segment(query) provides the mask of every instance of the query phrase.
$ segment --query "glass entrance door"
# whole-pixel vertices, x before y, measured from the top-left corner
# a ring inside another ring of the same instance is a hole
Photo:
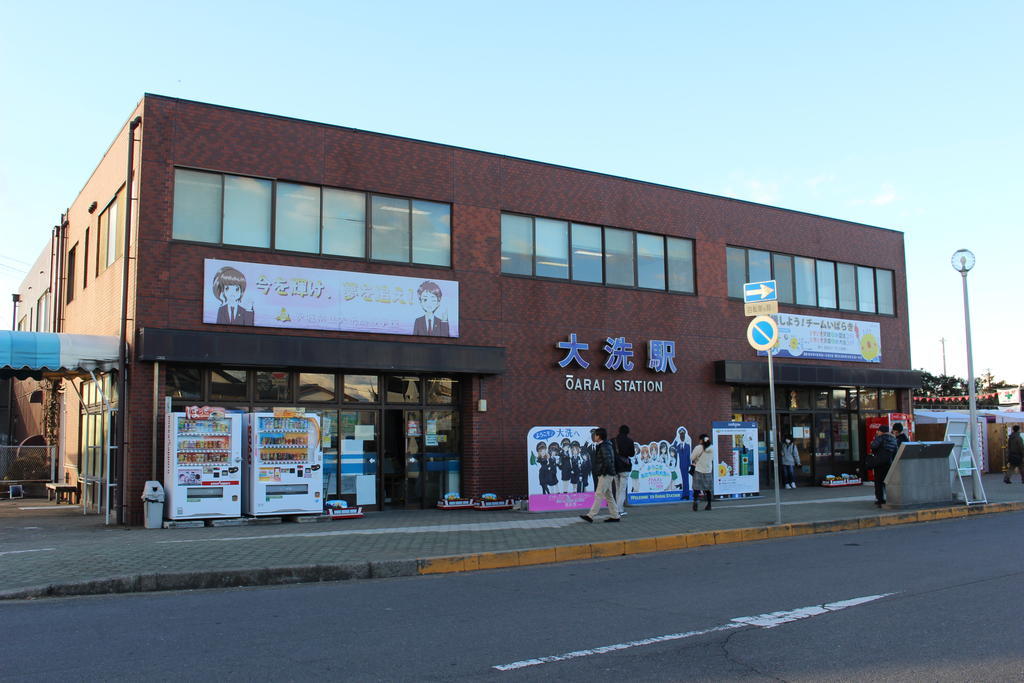
[[[422,410],[386,409],[384,411],[382,467],[382,502],[386,507],[397,508],[422,508],[424,498],[423,453],[423,429]]]
[[[833,460],[833,431],[830,415],[826,413],[815,413],[814,418],[814,439],[812,473],[815,482],[819,482],[827,475],[832,474],[834,469]]]
[[[812,416],[808,414],[794,414],[790,413],[780,416],[780,438],[784,439],[788,436],[792,437],[793,441],[797,448],[802,466],[796,468],[796,478],[802,482],[814,480],[813,470],[814,456],[812,426]]]

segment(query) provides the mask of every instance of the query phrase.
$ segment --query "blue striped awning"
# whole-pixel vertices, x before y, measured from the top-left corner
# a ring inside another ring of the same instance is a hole
[[[110,336],[14,331],[0,331],[0,374],[19,377],[38,376],[44,373],[76,373],[92,371],[105,371],[117,366],[119,337]]]

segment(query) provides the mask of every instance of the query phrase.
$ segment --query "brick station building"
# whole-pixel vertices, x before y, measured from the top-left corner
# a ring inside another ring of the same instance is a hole
[[[139,495],[145,480],[162,478],[162,419],[167,406],[212,405],[247,411],[293,405],[321,415],[324,427],[324,493],[368,508],[429,507],[442,494],[525,496],[528,486],[527,433],[534,426],[629,424],[639,442],[671,440],[680,425],[697,435],[723,419],[754,421],[763,447],[768,409],[766,362],[747,345],[742,283],[778,280],[784,352],[775,361],[781,432],[795,435],[804,458],[804,482],[859,468],[866,417],[887,412],[911,412],[910,389],[919,382],[910,365],[903,235],[891,230],[518,158],[148,94],[137,105],[132,183],[127,181],[129,124],[124,125],[54,233],[50,298],[56,331],[115,336],[120,332],[125,212],[132,202],[127,295],[127,395],[116,402],[125,422],[125,458],[114,454],[111,470],[123,493],[116,504],[126,523],[141,522]],[[83,453],[102,445],[105,418],[80,403],[99,400],[86,379],[77,393],[64,391],[63,470],[71,482],[82,476]]]

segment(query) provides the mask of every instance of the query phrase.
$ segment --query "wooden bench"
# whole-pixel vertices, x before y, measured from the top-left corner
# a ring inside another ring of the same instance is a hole
[[[47,493],[47,499],[50,500],[56,499],[57,504],[64,502],[71,504],[77,503],[80,499],[80,491],[77,485],[73,484],[53,483],[47,483],[45,486]]]

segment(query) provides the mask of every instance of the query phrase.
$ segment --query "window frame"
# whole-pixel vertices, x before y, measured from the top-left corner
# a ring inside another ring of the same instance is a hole
[[[574,220],[532,215],[513,211],[500,210],[500,216],[513,216],[530,220],[530,236],[531,252],[529,256],[530,274],[507,272],[498,263],[500,276],[506,277],[575,284],[585,286],[592,286],[663,293],[687,296],[697,296],[696,238],[675,235],[671,235]],[[537,274],[536,263],[537,254],[536,247],[537,229],[536,222],[537,218],[566,223],[568,227],[566,241],[568,252],[568,278],[553,277]],[[585,228],[596,228],[600,230],[601,242],[601,255],[600,259],[601,281],[579,280],[574,277],[575,273],[573,263],[573,230],[576,225]],[[607,249],[607,233],[609,229],[629,233],[631,242],[633,285],[608,284]],[[637,235],[647,235],[660,239],[662,246],[662,270],[664,285],[661,289],[639,286]],[[673,239],[690,243],[690,262],[693,291],[671,289],[668,250],[668,239]],[[499,243],[501,240],[501,227],[499,219]]]
[[[175,174],[180,170],[217,175],[221,185],[220,201],[219,226],[217,241],[206,241],[173,237],[173,217],[174,203],[172,198],[172,232],[170,241],[174,243],[234,249],[235,250],[277,253],[329,260],[337,260],[366,263],[380,263],[431,268],[442,270],[454,270],[454,248],[457,232],[454,216],[453,206],[451,202],[420,196],[407,196],[376,192],[349,187],[321,184],[281,177],[273,177],[227,172],[198,167],[174,165]],[[271,182],[270,213],[270,246],[264,247],[224,243],[225,179],[228,176]],[[278,223],[277,219],[278,187],[280,183],[316,188],[319,192],[319,213],[318,224],[319,252],[295,251],[278,246]],[[324,252],[324,197],[326,189],[357,193],[362,196],[364,210],[362,224],[364,239],[362,256],[350,256]],[[409,203],[409,216],[406,227],[408,236],[408,257],[405,261],[372,258],[372,197],[378,197],[401,200]],[[421,263],[413,260],[413,209],[415,202],[424,202],[448,207],[449,266],[431,263]],[[174,188],[172,183],[171,194],[173,198]]]
[[[77,276],[75,272],[77,265],[77,253],[79,244],[77,241],[67,252],[65,267],[65,305],[73,302],[75,298],[75,280]]]
[[[725,244],[726,250],[732,249],[743,251],[744,273],[744,282],[750,282],[750,264],[749,251],[768,252],[772,279],[776,279],[775,256],[788,258],[791,265],[793,294],[794,303],[797,301],[796,258],[809,259],[813,264],[814,276],[815,304],[786,303],[780,300],[780,304],[801,308],[817,308],[827,311],[864,314],[892,318],[898,317],[898,309],[896,303],[896,273],[895,269],[853,263],[829,259],[731,244]],[[839,269],[841,265],[853,268],[855,307],[851,309],[840,308]],[[832,278],[836,301],[836,307],[822,306],[819,282],[819,263],[831,263]],[[873,312],[860,309],[860,293],[858,269],[868,269],[872,271],[871,281],[874,285],[875,297],[875,308]],[[878,274],[881,270],[891,274],[892,313],[879,313],[878,296]],[[728,251],[726,251],[726,298],[735,301],[742,301],[742,297],[732,296],[728,291]]]

